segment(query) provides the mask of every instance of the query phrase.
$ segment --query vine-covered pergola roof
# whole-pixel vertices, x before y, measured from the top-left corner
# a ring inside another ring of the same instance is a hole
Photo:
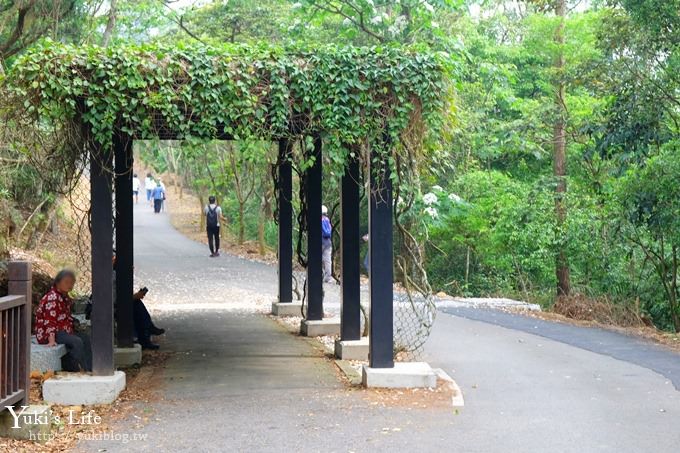
[[[247,46],[208,47],[204,46],[174,47],[147,46],[77,47],[45,41],[18,59],[1,87],[0,112],[19,129],[27,131],[20,139],[53,148],[49,158],[60,165],[89,163],[93,318],[93,373],[111,375],[114,369],[112,332],[114,328],[112,299],[113,193],[115,189],[117,335],[118,345],[133,346],[132,324],[133,264],[132,144],[134,139],[230,139],[278,141],[278,159],[275,174],[279,231],[279,303],[292,303],[293,223],[292,190],[293,142],[302,137],[313,136],[302,157],[308,163],[300,175],[300,232],[306,231],[306,321],[316,322],[323,318],[322,232],[317,226],[322,205],[322,156],[344,168],[341,182],[343,281],[343,339],[360,335],[360,233],[359,228],[361,172],[355,145],[364,145],[369,193],[369,230],[370,240],[371,367],[394,367],[393,314],[393,179],[401,190],[409,187],[409,179],[417,178],[417,153],[427,131],[438,125],[446,104],[445,66],[437,54],[402,48],[346,48],[300,49]],[[416,249],[415,238],[399,229],[407,249]],[[34,143],[21,143],[29,153]],[[47,135],[47,141],[32,138]]]
[[[322,134],[344,143],[355,143],[388,133],[396,138],[415,125],[436,125],[445,104],[444,65],[437,54],[402,48],[342,48],[304,49],[238,45],[217,47],[199,45],[182,47],[145,46],[79,47],[46,41],[30,50],[16,62],[7,79],[8,93],[31,119],[41,123],[85,125],[94,140],[103,145],[110,144],[112,135],[122,132],[135,139],[234,138],[276,139]]]

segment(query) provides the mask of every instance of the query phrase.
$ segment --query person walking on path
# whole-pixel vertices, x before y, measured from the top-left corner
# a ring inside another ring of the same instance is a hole
[[[132,187],[133,197],[135,201],[135,203],[138,203],[138,198],[141,182],[139,179],[137,174],[136,173],[133,175],[132,182]]]
[[[153,204],[153,200],[152,195],[153,195],[153,191],[156,186],[155,182],[151,173],[147,173],[145,180],[144,185],[146,192],[147,198],[147,202],[151,205]]]
[[[155,187],[152,194],[153,199],[154,211],[156,213],[160,213],[165,197],[165,192],[162,187],[160,182],[158,182]]]
[[[327,206],[323,205],[322,208],[321,224],[322,234],[322,254],[323,276],[323,282],[328,283],[333,282],[332,271],[332,226],[328,214]]]
[[[219,257],[220,239],[220,225],[219,221],[222,216],[222,211],[220,206],[216,202],[215,196],[209,196],[209,204],[205,206],[204,211],[206,218],[206,225],[209,248],[211,253],[210,257]]]
[[[167,192],[165,184],[163,182],[160,177],[159,177],[157,181],[161,188],[162,188],[164,196],[163,197],[161,204],[161,211],[164,211],[165,205],[166,196]]]

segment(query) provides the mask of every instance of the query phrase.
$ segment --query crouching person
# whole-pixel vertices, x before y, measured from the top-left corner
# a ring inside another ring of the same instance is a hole
[[[146,295],[148,290],[145,286],[133,295],[133,307],[134,325],[138,343],[139,342],[143,349],[152,350],[159,349],[159,346],[151,342],[151,335],[162,335],[165,333],[165,329],[159,328],[154,324],[146,307],[142,300]]]
[[[67,355],[62,358],[62,366],[65,371],[92,371],[92,356],[89,336],[83,333],[75,333],[73,319],[71,315],[72,300],[69,294],[73,289],[76,279],[74,272],[67,270],[62,270],[57,275],[51,288],[42,298],[36,311],[36,336],[38,343],[53,346],[60,344],[66,345]]]

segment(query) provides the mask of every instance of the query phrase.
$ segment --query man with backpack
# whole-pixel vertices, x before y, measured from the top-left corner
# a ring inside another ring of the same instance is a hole
[[[221,206],[217,205],[215,196],[209,196],[209,204],[205,206],[204,213],[206,216],[206,226],[209,246],[211,254],[210,257],[219,257],[220,237],[220,225],[219,221],[222,216]]]
[[[333,282],[332,269],[332,226],[328,214],[328,210],[326,206],[322,206],[321,218],[322,240],[322,253],[323,275],[323,280],[325,283],[329,283]]]

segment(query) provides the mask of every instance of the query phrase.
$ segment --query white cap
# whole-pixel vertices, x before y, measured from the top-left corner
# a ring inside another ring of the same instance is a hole
[[[324,205],[322,205],[321,210],[322,215],[328,213],[328,210],[326,206]]]

